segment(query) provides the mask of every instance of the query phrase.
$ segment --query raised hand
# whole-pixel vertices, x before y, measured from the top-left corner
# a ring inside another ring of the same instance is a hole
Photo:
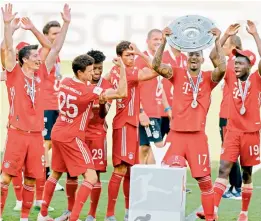
[[[63,12],[61,12],[62,20],[63,18],[64,22],[68,22],[68,24],[71,20],[71,11],[70,13],[71,9],[68,4],[65,4],[63,10]]]
[[[217,28],[212,28],[210,31],[211,35],[212,33],[214,37],[215,35],[217,41],[218,40],[220,39],[221,31]]]
[[[167,27],[162,30],[163,40],[167,39],[165,38],[171,35],[172,34],[172,30],[168,27]]]
[[[255,25],[253,21],[247,20],[247,25],[246,29],[249,34],[253,35],[257,33],[256,25]]]
[[[119,67],[124,67],[125,66],[121,58],[119,57],[113,59],[113,63]]]
[[[15,31],[20,28],[21,24],[20,22],[20,18],[14,18],[11,24],[13,30]]]
[[[11,22],[15,17],[17,15],[17,11],[16,13],[13,13],[12,7],[13,8],[12,4],[8,3],[10,4],[5,4],[5,8],[3,10],[3,7],[1,7],[3,18],[4,23],[11,23]]]
[[[131,43],[129,47],[132,51],[133,53],[137,55],[141,54],[141,52],[136,45],[137,44]]]
[[[229,36],[232,36],[237,34],[239,30],[240,26],[240,24],[238,23],[234,23],[236,24],[231,24],[227,29],[225,33],[226,34]]]
[[[31,30],[35,27],[34,26],[31,20],[27,17],[23,17],[21,20],[22,23],[21,27],[26,30]]]

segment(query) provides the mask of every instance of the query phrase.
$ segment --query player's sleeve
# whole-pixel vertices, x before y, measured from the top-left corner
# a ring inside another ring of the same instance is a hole
[[[103,78],[101,78],[98,83],[97,86],[102,87],[100,88],[106,89],[113,88],[113,86],[111,82]]]
[[[39,68],[40,76],[41,79],[46,79],[49,75],[49,73],[45,64],[46,63],[42,63]]]

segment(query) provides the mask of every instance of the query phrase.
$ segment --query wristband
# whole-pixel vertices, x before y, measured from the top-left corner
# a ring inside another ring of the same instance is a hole
[[[166,108],[165,107],[164,112],[166,112],[172,109],[170,106]]]

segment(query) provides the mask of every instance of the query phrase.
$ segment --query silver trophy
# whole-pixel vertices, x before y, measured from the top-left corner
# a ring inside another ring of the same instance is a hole
[[[167,37],[167,41],[169,45],[181,51],[188,52],[198,51],[207,48],[213,44],[215,40],[215,38],[209,31],[216,26],[211,20],[205,17],[197,15],[186,15],[175,20],[168,26],[172,31],[171,35]]]

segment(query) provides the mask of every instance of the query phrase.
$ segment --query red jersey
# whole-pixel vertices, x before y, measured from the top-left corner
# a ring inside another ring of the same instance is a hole
[[[77,137],[83,141],[85,141],[85,133],[87,125],[87,121],[92,107],[93,102],[98,99],[103,90],[102,88],[94,85],[88,84],[88,85],[83,83],[76,78],[65,78],[60,85],[60,89],[58,98],[59,104],[59,116],[52,130],[51,139],[62,142],[70,142]]]
[[[44,129],[43,114],[44,114],[43,107],[43,89],[44,81],[48,75],[48,73],[45,64],[41,64],[39,70],[36,71],[33,78],[29,78],[25,76],[19,64],[17,64],[11,72],[7,72],[7,77],[6,84],[8,92],[8,96],[10,108],[9,115],[9,124],[15,127],[25,131],[41,131]]]
[[[173,67],[178,67],[186,69],[187,67],[187,57],[185,54],[181,53],[180,52],[180,56],[178,56],[174,57],[172,52],[170,52],[167,50],[168,51],[164,51],[162,61],[162,63],[168,64],[172,66]],[[164,78],[163,78],[162,82],[169,105],[172,106],[173,97],[173,93],[174,89],[173,85],[168,79]],[[168,113],[164,112],[164,107],[161,107],[161,116],[167,116],[167,114]]]
[[[229,91],[228,86],[224,81],[222,85],[223,96],[220,108],[220,112],[219,114],[220,118],[228,118],[229,108]],[[227,62],[227,70],[229,69],[234,70],[234,62],[235,56],[231,55],[233,56],[230,56]]]
[[[193,92],[192,87],[188,78],[186,69],[178,68],[173,67],[173,71],[174,75],[170,80],[174,87],[174,98],[172,105],[172,113],[173,117],[171,123],[171,130],[177,131],[188,132],[205,131],[206,118],[209,108],[211,101],[211,92],[217,84],[212,81],[211,76],[213,71],[202,71],[202,79],[199,85],[199,90],[197,98],[198,106],[193,109],[191,105],[193,100]],[[194,83],[195,85],[198,77],[192,77]]]
[[[156,78],[154,78],[150,80],[142,82],[140,82],[140,100],[143,108],[148,117],[156,118],[160,118],[161,117],[162,103],[162,90],[163,90],[161,81],[163,77],[159,76]],[[140,57],[138,57],[135,61],[135,66],[139,69],[143,69],[144,67],[148,67],[145,61]],[[144,53],[148,56],[152,57],[149,53],[145,51]]]
[[[261,91],[261,78],[258,71],[255,72],[249,76],[249,83],[248,92],[246,96],[244,104],[246,111],[243,115],[240,114],[240,110],[242,106],[242,102],[241,95],[239,88],[239,83],[233,70],[228,70],[225,76],[225,81],[229,88],[229,111],[227,129],[228,130],[240,132],[252,132],[259,131],[261,127],[260,118],[260,113]],[[247,82],[242,82],[242,87],[243,91]]]
[[[88,124],[86,130],[86,139],[91,139],[98,138],[101,136],[105,136],[107,131],[107,124],[105,120],[105,118],[101,118],[99,114],[99,101],[97,98],[93,103],[93,105],[89,115],[89,119]],[[101,78],[97,85],[98,86],[104,88],[102,89],[112,88],[112,84],[108,81],[103,78]]]
[[[136,67],[132,68],[126,68],[126,74],[128,89],[128,94],[127,98],[117,99],[116,102],[116,114],[113,120],[113,129],[117,129],[121,128],[127,123],[132,125],[136,127],[138,127],[139,123],[139,117],[140,99],[139,86],[138,73],[139,69]],[[111,84],[112,82],[114,88],[117,89],[119,81],[119,76],[120,71],[118,66],[114,66],[110,72],[111,76]]]
[[[44,96],[43,98],[44,110],[58,110],[58,99],[59,87],[60,81],[56,79],[56,75],[59,74],[60,74],[60,59],[61,58],[57,57],[56,62],[50,73],[48,77],[45,81],[44,86]]]

